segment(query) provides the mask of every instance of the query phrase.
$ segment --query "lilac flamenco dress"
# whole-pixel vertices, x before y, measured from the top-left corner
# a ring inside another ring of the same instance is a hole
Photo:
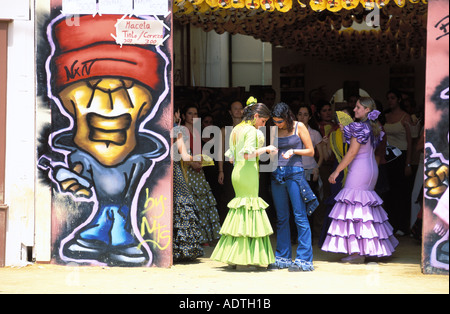
[[[388,216],[382,207],[383,201],[374,190],[378,176],[378,167],[375,159],[374,152],[376,145],[380,139],[375,139],[367,122],[354,122],[344,128],[344,136],[348,144],[353,136],[361,145],[358,153],[348,167],[348,172],[344,188],[335,196],[336,203],[329,215],[332,220],[325,240],[322,246],[322,250],[337,253],[353,254],[357,253],[361,256],[383,257],[392,255],[399,241],[393,236],[393,229],[388,220]]]

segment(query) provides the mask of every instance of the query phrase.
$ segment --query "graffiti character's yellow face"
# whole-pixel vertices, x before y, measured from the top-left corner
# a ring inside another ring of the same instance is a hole
[[[130,80],[107,78],[109,79],[96,79],[78,82],[67,87],[59,94],[61,100],[65,108],[75,119],[75,131],[74,142],[80,148],[88,152],[104,165],[113,166],[123,161],[136,146],[137,138],[137,122],[148,113],[152,105],[152,96],[148,89]]]

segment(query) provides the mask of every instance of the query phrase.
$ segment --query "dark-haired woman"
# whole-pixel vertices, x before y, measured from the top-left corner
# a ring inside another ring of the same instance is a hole
[[[324,151],[326,145],[324,142],[318,126],[313,114],[311,106],[304,104],[300,104],[298,107],[297,116],[297,120],[305,125],[309,132],[313,146],[315,150],[315,156],[312,157],[308,156],[302,156],[303,167],[305,172],[305,177],[309,185],[319,200],[323,199],[323,183],[320,176],[320,168],[324,161],[325,156],[327,156]],[[314,214],[309,218],[313,239],[314,237]]]
[[[294,120],[294,116],[286,103],[279,103],[274,108],[272,114],[273,123],[278,127],[278,164],[276,169],[272,174],[271,179],[272,195],[277,215],[277,239],[276,260],[272,268],[289,268],[289,271],[314,271],[311,231],[307,215],[312,213],[318,205],[318,200],[310,188],[305,178],[302,160],[302,156],[314,156],[314,149],[309,132],[304,124]],[[289,221],[290,215],[289,207],[292,206],[294,218],[298,233],[298,245],[295,260],[292,262],[292,251]]]
[[[185,173],[187,184],[193,195],[198,208],[197,215],[199,219],[200,226],[200,230],[202,234],[202,240],[203,245],[208,246],[220,238],[220,221],[217,208],[217,202],[213,194],[210,186],[205,177],[201,161],[193,161],[187,164],[184,164],[183,169]],[[198,117],[198,108],[194,105],[189,105],[183,109],[181,116],[183,128],[181,132],[189,154],[194,155],[194,146],[198,143],[201,147],[201,136],[198,131],[194,127],[194,119]]]
[[[262,154],[276,152],[276,147],[270,145],[263,148],[264,136],[257,128],[264,125],[270,117],[270,111],[265,105],[250,101],[244,111],[243,121],[234,128],[230,136],[230,148],[225,155],[233,161],[234,167],[232,174],[232,182],[236,197],[228,203],[229,211],[221,229],[221,237],[212,254],[211,259],[223,262],[240,268],[250,266],[266,267],[275,261],[273,252],[269,237],[273,232],[271,225],[265,210],[269,206],[259,195],[259,172],[258,157]]]
[[[323,184],[322,189],[324,202],[321,202],[314,215],[314,224],[312,228],[315,234],[320,234],[324,224],[327,220],[327,199],[333,194],[333,186],[328,181],[328,177],[333,171],[336,165],[336,159],[334,153],[327,156],[325,147],[323,147],[324,159],[319,170],[321,180]],[[337,130],[339,127],[333,120],[335,114],[330,103],[324,100],[321,100],[314,103],[315,109],[316,120],[318,124],[320,132],[325,141],[327,140],[332,132]]]
[[[385,115],[386,121],[384,128],[386,134],[388,144],[398,148],[403,152],[400,156],[394,160],[386,164],[390,190],[387,194],[386,203],[386,209],[391,219],[392,223],[397,235],[402,235],[409,234],[411,203],[410,199],[413,185],[413,180],[411,164],[412,144],[412,140],[410,126],[412,123],[411,118],[403,106],[401,93],[395,90],[391,90],[387,92],[387,101],[388,107]]]
[[[205,255],[201,243],[202,238],[199,225],[199,220],[196,214],[199,211],[195,201],[193,195],[186,182],[185,168],[193,161],[193,157],[189,154],[183,139],[181,123],[181,115],[178,109],[174,117],[175,124],[173,131],[174,144],[176,148],[173,152],[174,155],[173,168],[173,262],[192,261],[199,257]]]

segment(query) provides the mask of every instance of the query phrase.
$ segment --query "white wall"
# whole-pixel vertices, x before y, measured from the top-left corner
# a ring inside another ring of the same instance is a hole
[[[219,35],[213,31],[209,32],[204,32],[201,28],[191,27],[191,81],[193,86],[224,87],[228,87],[229,83],[228,59],[229,53],[229,35],[226,33]]]
[[[232,37],[232,87],[244,86],[248,92],[250,85],[272,85],[272,45],[269,43],[264,43],[252,37],[238,34],[233,36]]]
[[[188,85],[189,80],[193,86],[222,87],[245,87],[248,92],[250,85],[272,85],[272,44],[264,43],[250,36],[238,35],[231,36],[226,32],[220,35],[213,31],[205,32],[200,28],[175,24],[174,29],[174,65],[175,85]],[[190,33],[190,60],[187,60],[189,55],[186,51],[188,46],[187,39],[188,29]],[[188,62],[190,62],[190,73],[188,73]],[[230,65],[232,70],[230,74]]]
[[[35,95],[34,18],[33,7],[31,11],[30,19],[16,19],[9,23],[8,29],[7,82],[7,115],[6,138],[5,197],[5,203],[9,206],[6,239],[6,265],[21,265],[27,261],[26,248],[34,246],[34,216],[35,148]],[[23,6],[23,1],[17,2],[8,2],[8,6]]]

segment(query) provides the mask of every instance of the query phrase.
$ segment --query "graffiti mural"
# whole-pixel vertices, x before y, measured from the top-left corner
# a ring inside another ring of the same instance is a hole
[[[424,195],[423,226],[423,251],[422,264],[423,272],[429,274],[441,273],[448,274],[449,266],[449,193],[448,185],[449,163],[449,63],[449,1],[429,1],[428,22],[427,57],[427,79],[425,125]]]
[[[145,7],[150,1],[121,1],[121,7],[117,7],[117,1],[84,1],[74,8],[73,1],[52,1],[49,13],[39,17],[46,20],[45,29],[40,32],[37,55],[38,62],[38,91],[42,93],[41,97],[51,110],[51,119],[47,128],[41,132],[38,167],[52,186],[52,257],[54,262],[63,264],[72,263],[115,266],[170,266],[172,261],[171,223],[171,165],[169,147],[172,118],[171,94],[171,52],[170,39],[171,15],[156,16],[154,5]],[[166,13],[170,4],[167,0],[155,2],[166,4]],[[129,12],[139,4],[143,8]],[[85,11],[79,11],[85,4]],[[94,4],[91,8],[86,3]]]

